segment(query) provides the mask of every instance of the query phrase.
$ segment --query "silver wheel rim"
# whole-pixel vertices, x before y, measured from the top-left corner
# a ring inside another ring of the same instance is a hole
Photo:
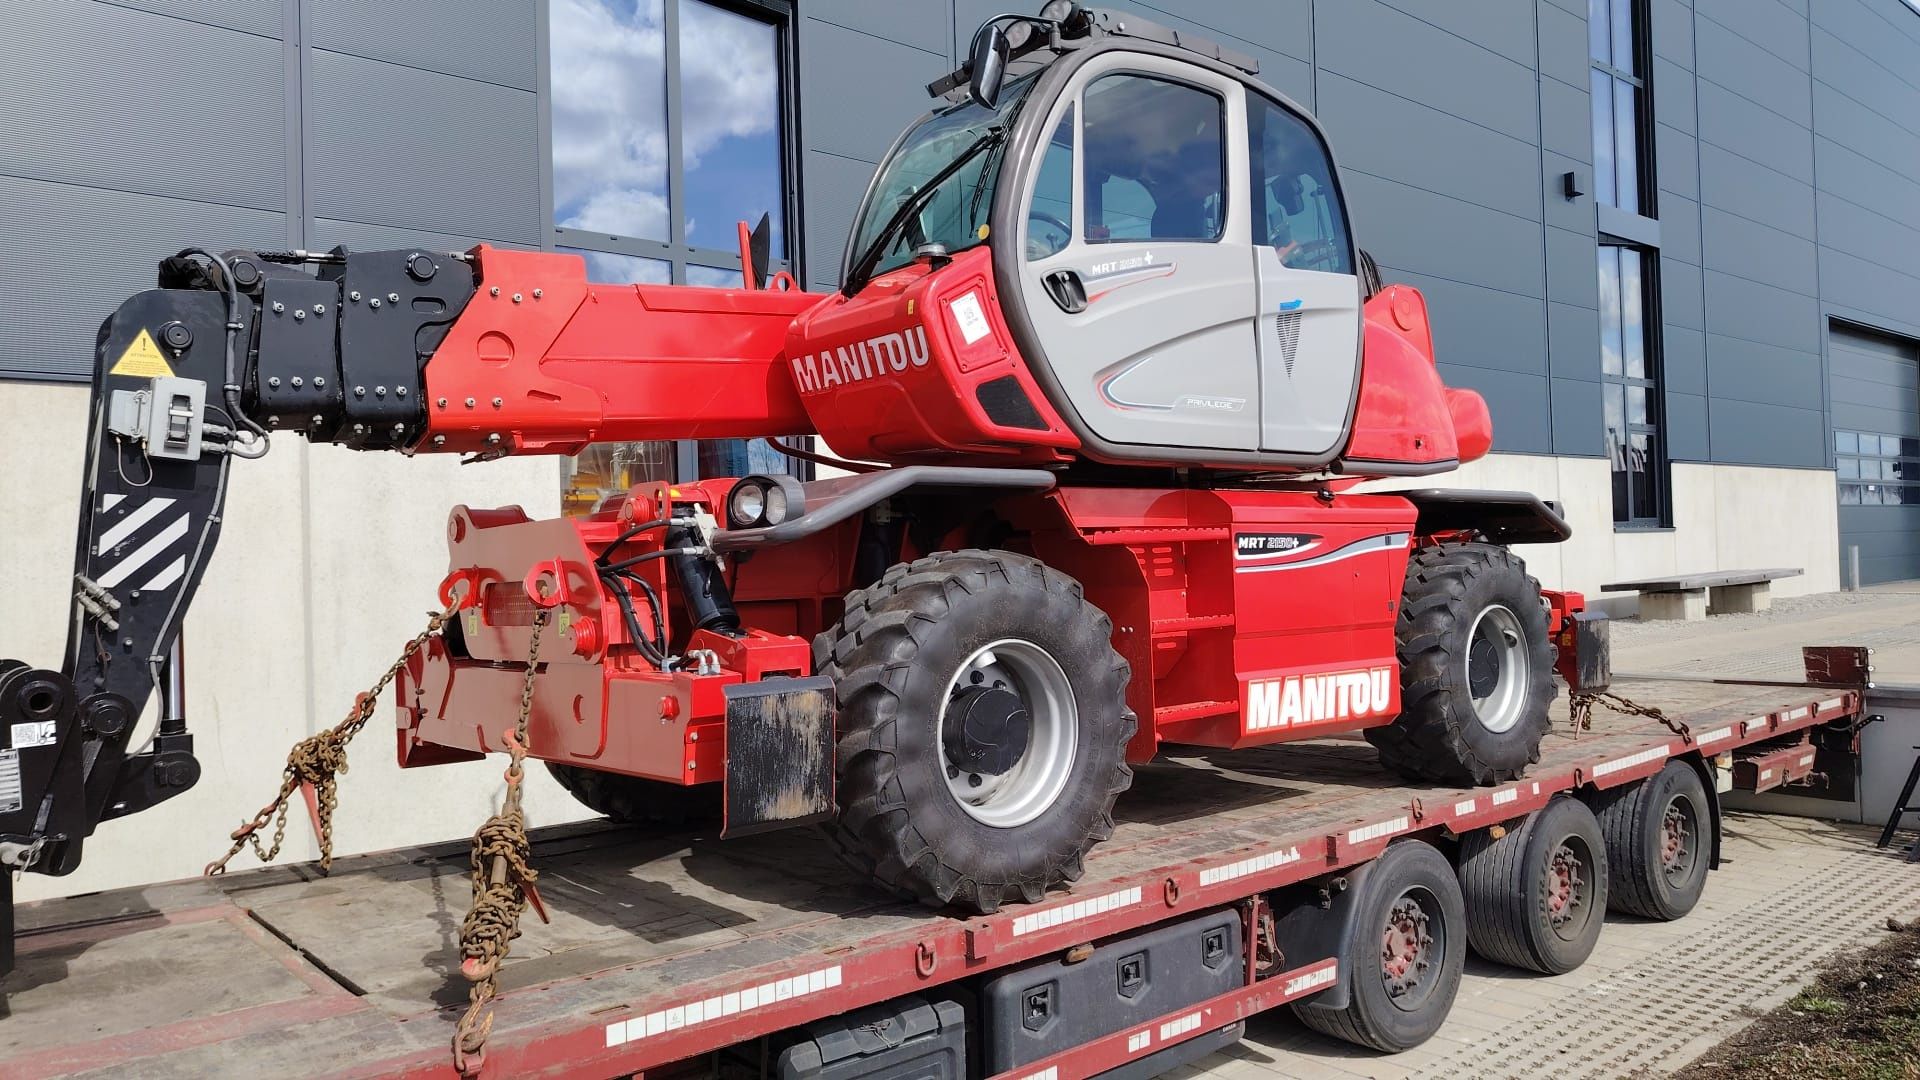
[[[936,727],[936,746],[942,747],[941,767],[957,804],[972,818],[995,828],[1012,828],[1031,822],[1052,807],[1066,787],[1077,751],[1077,709],[1071,685],[1063,669],[1044,649],[1030,642],[1011,638],[994,641],[972,652],[949,681]],[[1021,698],[1028,712],[1031,726],[1026,750],[1008,770],[995,777],[956,769],[944,754],[946,705],[968,686],[1000,684]]]
[[[1510,730],[1520,721],[1526,705],[1527,691],[1531,681],[1530,661],[1521,624],[1514,612],[1504,605],[1487,606],[1476,616],[1470,633],[1466,661],[1466,676],[1470,694],[1476,672],[1474,657],[1476,649],[1483,641],[1492,649],[1492,662],[1497,665],[1497,676],[1485,694],[1473,696],[1473,707],[1477,721],[1490,732],[1503,733]]]

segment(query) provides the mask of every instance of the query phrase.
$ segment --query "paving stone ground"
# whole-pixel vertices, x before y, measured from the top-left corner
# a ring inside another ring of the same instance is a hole
[[[1475,1080],[1551,1076],[1565,1080],[1665,1075],[1686,1064],[1811,982],[1820,963],[1841,949],[1878,938],[1887,917],[1920,917],[1920,867],[1904,862],[1897,850],[1876,851],[1873,830],[1798,818],[1729,813],[1721,869],[1711,874],[1701,903],[1686,917],[1670,924],[1611,914],[1593,958],[1575,972],[1552,977],[1507,969],[1472,958],[1448,1022],[1431,1042],[1404,1054],[1380,1056],[1305,1030],[1283,1007],[1254,1018],[1245,1041],[1171,1075],[1239,1080],[1329,1080],[1421,1078]]]

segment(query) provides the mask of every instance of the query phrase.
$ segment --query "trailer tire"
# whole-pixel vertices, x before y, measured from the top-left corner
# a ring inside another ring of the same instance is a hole
[[[1407,1050],[1429,1039],[1445,1021],[1457,994],[1465,962],[1467,927],[1462,893],[1452,865],[1434,846],[1414,839],[1391,843],[1368,871],[1354,915],[1353,929],[1341,946],[1340,969],[1350,981],[1348,1004],[1336,1010],[1308,998],[1291,1006],[1299,1020],[1310,1029],[1354,1044],[1390,1053]],[[1398,936],[1391,945],[1412,947],[1417,955],[1409,956],[1389,950],[1389,939]],[[1392,992],[1395,985],[1406,987],[1400,994]],[[1405,967],[1397,974],[1389,965]],[[1401,905],[1411,900],[1411,912]],[[1423,958],[1428,967],[1415,967]]]
[[[1616,911],[1664,921],[1681,918],[1695,906],[1704,890],[1711,848],[1711,805],[1700,775],[1685,761],[1669,760],[1659,773],[1641,782],[1598,792],[1593,805],[1605,840],[1609,869],[1609,904]]]
[[[555,780],[583,805],[619,824],[692,825],[720,820],[722,813],[723,784],[715,783],[687,786],[563,764],[549,761],[545,764]]]
[[[1476,953],[1489,961],[1548,974],[1559,974],[1574,970],[1588,959],[1599,939],[1604,923],[1609,883],[1605,841],[1594,813],[1578,799],[1558,796],[1519,826],[1496,838],[1491,829],[1474,830],[1461,838],[1458,872],[1466,907],[1468,941]]]
[[[1367,729],[1366,737],[1377,748],[1383,765],[1412,779],[1430,782],[1488,784],[1514,779],[1539,758],[1539,747],[1551,724],[1549,708],[1558,691],[1553,676],[1553,651],[1538,582],[1527,574],[1523,560],[1505,547],[1480,543],[1448,543],[1417,548],[1409,560],[1396,629],[1396,645],[1401,674],[1401,711],[1392,723]]]
[[[933,906],[955,905],[988,914],[1010,898],[1035,903],[1052,887],[1081,877],[1085,853],[1111,834],[1113,801],[1132,783],[1125,750],[1137,723],[1125,700],[1131,669],[1111,646],[1112,625],[1071,578],[1029,557],[1002,551],[967,550],[937,554],[891,568],[872,586],[849,595],[841,622],[814,639],[815,671],[834,679],[838,703],[838,814],[826,831],[848,863],[894,891]],[[1000,697],[1012,759],[970,771],[955,767],[955,756],[992,745],[972,742],[971,713],[962,737],[948,732],[950,710],[1000,690],[1011,690],[1018,704]]]

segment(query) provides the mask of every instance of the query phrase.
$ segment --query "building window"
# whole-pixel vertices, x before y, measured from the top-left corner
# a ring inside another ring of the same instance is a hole
[[[1650,159],[1650,110],[1647,98],[1645,32],[1647,21],[1644,0],[1589,0],[1590,82],[1594,155],[1595,200],[1632,214],[1653,217]]]
[[[736,223],[769,218],[771,270],[792,270],[789,119],[788,8],[771,0],[549,0],[548,42],[553,248],[583,255],[591,282],[671,284],[737,288],[742,282]],[[605,498],[639,483],[789,469],[789,460],[763,443],[723,440],[697,443],[637,443],[596,445],[565,465],[562,493],[569,513],[591,512]]]
[[[1607,450],[1611,460],[1613,516],[1616,524],[1643,527],[1667,524],[1668,470],[1662,438],[1656,321],[1649,317],[1655,292],[1651,268],[1658,262],[1641,249],[1604,244],[1598,248],[1602,384]]]
[[[1897,505],[1920,505],[1920,439],[1883,434],[1835,430],[1836,465],[1840,504],[1846,505],[1892,506]]]

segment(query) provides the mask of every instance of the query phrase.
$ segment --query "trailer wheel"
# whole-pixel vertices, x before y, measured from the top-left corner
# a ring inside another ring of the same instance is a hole
[[[1558,690],[1553,678],[1553,653],[1538,582],[1527,574],[1523,560],[1504,547],[1478,543],[1449,543],[1416,549],[1409,562],[1396,630],[1396,644],[1401,673],[1401,712],[1392,723],[1365,731],[1386,766],[1416,780],[1488,784],[1516,778],[1539,757],[1539,746],[1551,723],[1548,709]]]
[[[1425,842],[1407,840],[1390,844],[1368,872],[1354,916],[1354,929],[1342,948],[1340,967],[1351,981],[1349,1003],[1337,1010],[1308,999],[1292,1006],[1296,1015],[1308,1028],[1352,1043],[1387,1052],[1405,1051],[1429,1039],[1445,1021],[1457,994],[1465,959],[1467,927],[1461,890],[1453,868],[1439,851]]]
[[[1614,910],[1667,922],[1682,917],[1694,907],[1704,890],[1711,840],[1711,812],[1707,792],[1697,772],[1684,761],[1669,761],[1661,771],[1645,781],[1597,793],[1595,809],[1605,843],[1609,868],[1610,903]]]
[[[687,786],[550,762],[545,763],[553,777],[581,804],[619,824],[637,824],[650,823],[672,825],[694,824],[718,820],[722,814],[723,785],[716,783]]]
[[[1136,725],[1126,700],[1130,668],[1111,646],[1111,621],[1084,598],[1079,583],[1033,559],[999,550],[942,553],[892,568],[874,585],[849,596],[843,621],[815,639],[815,670],[835,680],[839,707],[838,816],[827,831],[849,863],[896,891],[932,905],[956,904],[985,914],[1010,897],[1033,903],[1049,888],[1081,876],[1085,853],[1112,833],[1112,803],[1132,782],[1124,751]]]
[[[1459,877],[1466,905],[1468,939],[1476,954],[1495,962],[1549,974],[1569,972],[1587,960],[1598,941],[1603,926],[1608,894],[1608,861],[1599,823],[1590,809],[1576,798],[1557,797],[1518,827],[1495,839],[1491,830],[1476,830],[1461,839]]]

